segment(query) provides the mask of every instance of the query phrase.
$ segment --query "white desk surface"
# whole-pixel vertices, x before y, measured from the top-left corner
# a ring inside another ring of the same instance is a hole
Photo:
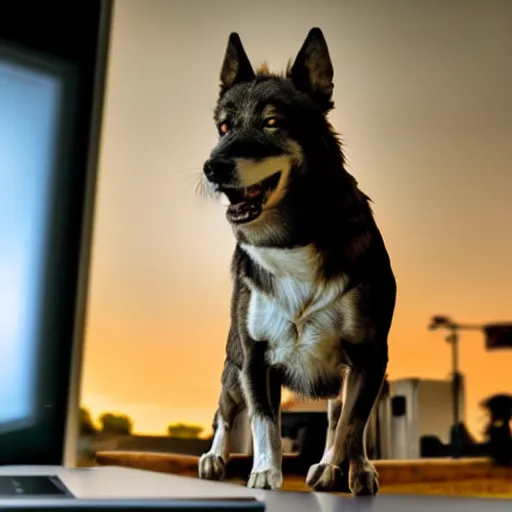
[[[196,479],[134,469],[111,467],[77,468],[66,468],[55,466],[2,466],[0,470],[0,475],[20,476],[41,474],[58,476],[62,481],[77,498],[93,499],[166,498],[170,499],[254,497],[265,502],[267,511],[272,512],[382,512],[430,512],[434,509],[450,512],[512,512],[512,500],[489,499],[489,500],[426,496],[410,496],[380,495],[374,498],[355,498],[324,493],[301,493],[252,490],[234,484],[209,482]]]

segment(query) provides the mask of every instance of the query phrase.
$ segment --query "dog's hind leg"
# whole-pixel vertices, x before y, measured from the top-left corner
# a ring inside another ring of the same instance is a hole
[[[366,452],[365,441],[366,426],[383,381],[388,357],[375,349],[371,356],[362,358],[352,367],[343,380],[343,406],[332,439],[331,445],[324,454],[321,461],[310,468],[305,482],[316,490],[330,491],[335,489],[339,484],[341,476],[341,465],[347,458],[350,466],[349,473],[349,487],[351,492],[356,495],[375,495],[378,490],[378,480],[376,470],[368,459]]]
[[[222,387],[217,410],[215,414],[213,429],[214,429],[214,434],[211,447],[209,451],[200,457],[198,470],[199,474],[199,478],[211,480],[223,480],[225,477],[225,467],[228,461],[230,453],[230,446],[229,439],[235,418],[245,406],[243,395],[239,384],[238,375],[239,370],[226,361],[224,368],[222,379]]]
[[[340,417],[342,406],[342,401],[340,397],[328,400],[328,426],[326,438],[326,443],[324,453],[328,453],[331,448],[333,444],[336,430],[338,422]]]
[[[328,409],[327,413],[328,421],[328,425],[326,435],[326,441],[322,460],[324,460],[330,453],[334,444],[337,426],[340,418],[342,407],[342,398],[339,396],[336,398],[328,400]],[[335,490],[339,492],[349,492],[348,483],[348,461],[343,461],[341,469],[337,467],[333,468],[332,482],[332,490]]]

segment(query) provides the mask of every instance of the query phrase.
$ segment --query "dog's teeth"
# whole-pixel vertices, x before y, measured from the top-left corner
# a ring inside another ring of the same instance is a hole
[[[230,206],[231,203],[228,197],[225,193],[221,193],[220,200],[221,204],[225,206]]]

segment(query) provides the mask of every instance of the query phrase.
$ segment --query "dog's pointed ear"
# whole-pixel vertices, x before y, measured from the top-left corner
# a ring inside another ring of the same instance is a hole
[[[289,70],[288,75],[296,88],[307,94],[319,103],[327,110],[332,107],[333,79],[333,68],[325,38],[321,30],[315,27],[308,34],[293,64]]]
[[[234,85],[238,83],[251,81],[256,77],[243,46],[240,38],[238,34],[234,32],[230,34],[220,74],[221,90],[221,94]]]

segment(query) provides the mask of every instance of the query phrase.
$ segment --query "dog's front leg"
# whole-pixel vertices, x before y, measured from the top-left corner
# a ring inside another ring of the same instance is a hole
[[[210,450],[200,457],[198,469],[200,478],[212,480],[223,480],[225,477],[225,468],[230,456],[230,446],[229,439],[235,418],[245,406],[243,394],[241,390],[238,374],[238,369],[227,359],[224,365],[222,376],[222,387],[219,399],[218,408],[215,414],[214,427],[214,434]]]
[[[365,436],[366,426],[383,381],[387,364],[387,353],[382,352],[378,349],[373,349],[371,356],[358,358],[357,362],[347,373],[343,381],[341,413],[332,436],[321,461],[310,468],[306,480],[307,484],[317,490],[333,490],[340,481],[341,473],[340,467],[343,461],[347,459],[350,465],[349,474],[349,487],[351,492],[356,495],[373,495],[377,493],[379,485],[376,470],[367,457],[365,443]]]
[[[253,441],[253,465],[247,487],[265,489],[279,489],[282,485],[282,448],[280,422],[281,379],[276,372],[271,370],[265,360],[266,342],[252,342],[246,353],[245,363],[240,376],[242,388],[248,409],[251,425]]]

